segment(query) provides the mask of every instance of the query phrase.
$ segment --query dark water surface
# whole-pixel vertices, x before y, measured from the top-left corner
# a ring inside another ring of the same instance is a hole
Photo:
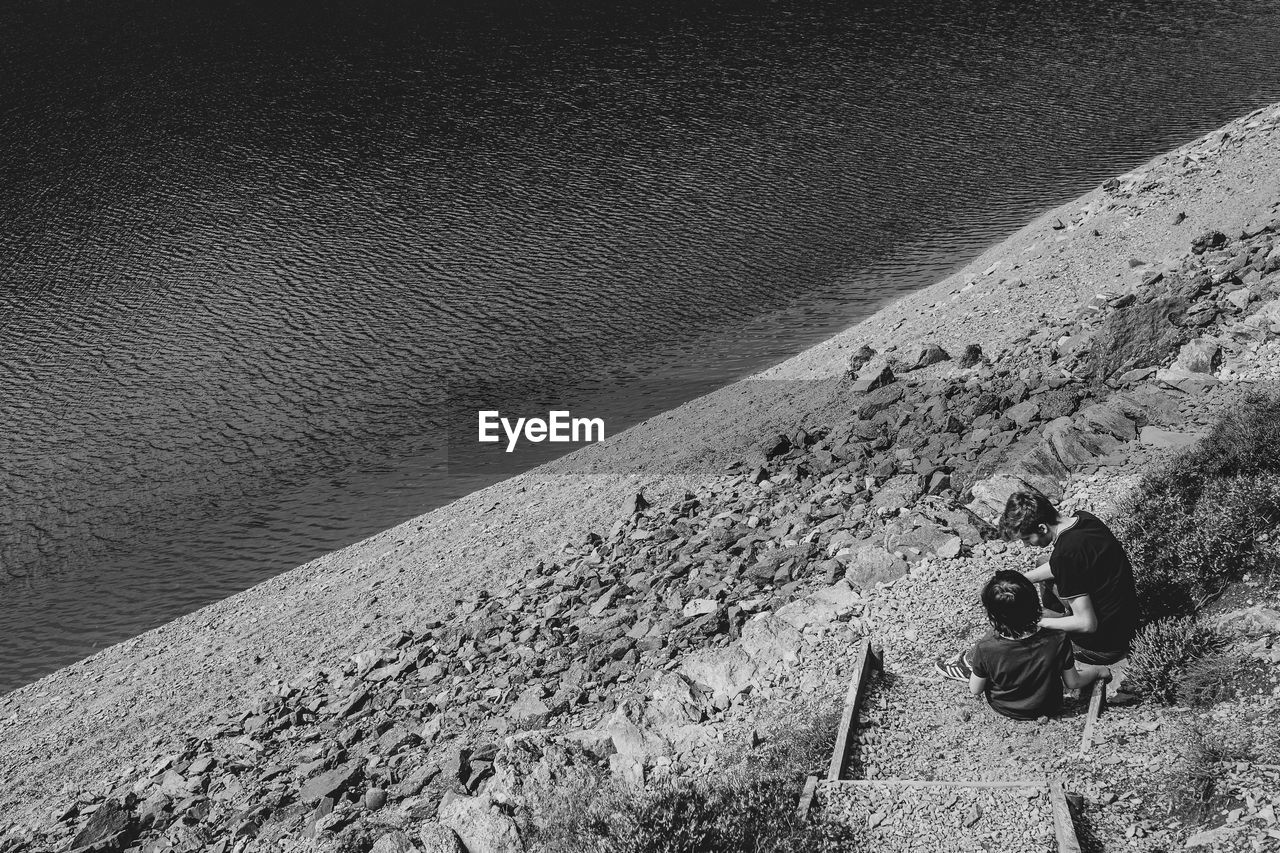
[[[599,409],[613,431],[776,361],[857,320],[891,297],[928,283],[1035,213],[1258,105],[1280,99],[1280,9],[1272,2],[741,2],[529,2],[12,0],[0,19],[0,551],[0,690],[10,689],[75,659],[470,491],[509,469],[446,470],[440,416],[451,390],[474,381]]]

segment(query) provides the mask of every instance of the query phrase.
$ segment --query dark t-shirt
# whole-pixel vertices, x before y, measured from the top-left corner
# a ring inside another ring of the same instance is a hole
[[[992,632],[978,641],[969,658],[973,673],[988,680],[987,690],[989,703],[998,712],[1015,719],[1026,720],[1055,715],[1061,712],[1064,686],[1061,673],[1075,666],[1071,642],[1063,631],[1042,628],[1029,637],[1014,640],[1002,637]]]
[[[1059,534],[1050,557],[1049,564],[1058,597],[1064,601],[1088,594],[1099,623],[1094,633],[1073,633],[1071,639],[1084,656],[1112,662],[1126,655],[1137,627],[1138,603],[1131,564],[1120,543],[1102,521],[1088,511],[1080,511],[1073,526]]]

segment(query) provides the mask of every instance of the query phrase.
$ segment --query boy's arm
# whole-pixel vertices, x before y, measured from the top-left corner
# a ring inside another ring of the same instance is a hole
[[[1033,569],[1024,572],[1025,577],[1034,584],[1052,579],[1052,573],[1048,564],[1042,564]]]
[[[988,679],[972,673],[969,678],[969,691],[971,696],[978,697],[984,693],[987,685]]]
[[[1072,610],[1071,615],[1058,617],[1042,617],[1038,624],[1042,627],[1076,633],[1091,633],[1097,630],[1097,617],[1092,604],[1091,598],[1087,593],[1068,600]]]

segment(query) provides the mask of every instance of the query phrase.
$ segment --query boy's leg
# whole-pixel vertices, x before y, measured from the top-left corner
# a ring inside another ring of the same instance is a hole
[[[1111,678],[1107,685],[1107,697],[1110,701],[1118,692],[1122,692],[1121,687],[1124,681],[1129,662],[1128,656],[1118,657],[1120,652],[1110,655],[1099,655],[1073,644],[1077,671],[1085,672],[1087,668],[1094,668],[1105,665],[1111,672]]]

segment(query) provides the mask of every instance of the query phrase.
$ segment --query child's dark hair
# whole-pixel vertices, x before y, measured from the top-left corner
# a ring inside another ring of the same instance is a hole
[[[1038,492],[1021,491],[1011,494],[1006,503],[999,524],[1002,535],[1008,539],[1016,539],[1036,533],[1039,525],[1043,524],[1047,526],[1057,523],[1060,518],[1059,512],[1046,497]]]
[[[1035,629],[1041,616],[1042,610],[1035,586],[1021,572],[1013,570],[1000,570],[988,581],[982,590],[981,601],[993,626],[998,633],[1007,636],[1015,636],[1027,633]]]

